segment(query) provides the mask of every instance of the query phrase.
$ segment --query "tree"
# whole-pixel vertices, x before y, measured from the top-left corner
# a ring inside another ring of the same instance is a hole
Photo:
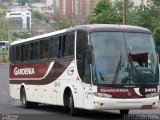
[[[43,20],[44,19],[44,15],[38,11],[36,10],[37,11],[32,11],[32,17],[35,19]]]
[[[155,42],[156,46],[160,47],[160,0],[149,0],[150,5],[149,5],[151,9],[151,11],[150,15],[153,16],[152,25],[153,23],[154,30],[153,35]]]
[[[71,22],[68,20],[58,20],[60,21],[56,21],[53,25],[53,26],[55,30],[59,30],[67,28],[72,26]]]
[[[123,20],[122,16],[123,6],[122,0],[117,0],[114,2],[110,2],[110,0],[99,0],[99,1],[94,9],[93,15],[92,16],[90,20],[90,23],[100,23],[115,24],[121,24],[122,22],[122,18]],[[127,12],[129,11],[128,8],[132,6],[131,5],[129,1],[130,0],[127,0],[126,4]]]
[[[99,0],[99,1],[96,6],[94,10],[93,15],[90,20],[90,23],[107,23],[109,24],[118,23],[122,22],[121,18],[122,19],[118,12],[118,10],[117,12],[114,8],[114,5],[111,4],[109,0]]]
[[[20,5],[25,6],[25,4],[30,2],[30,0],[18,0],[19,4]]]
[[[160,7],[160,0],[148,0],[148,2],[152,5],[157,5],[155,6]]]
[[[30,32],[18,32],[20,33],[15,32],[14,31],[13,36],[16,40],[17,38],[24,39],[31,37],[32,37],[32,33]]]
[[[131,10],[130,11],[127,15],[127,24],[132,25],[134,25],[144,27],[150,29],[152,32],[154,29],[154,21],[153,23],[154,19],[153,14],[152,15],[151,8],[147,6],[143,8],[143,9],[139,7],[135,7],[133,8],[135,9]]]
[[[131,5],[130,0],[126,0],[126,24],[131,25],[139,26],[147,28],[152,32],[156,32],[155,33],[156,36],[159,35],[160,33],[157,29],[159,29],[160,25],[160,0],[148,0],[148,5],[144,6],[132,6],[132,3]],[[92,16],[90,19],[90,23],[101,23],[121,24],[122,22],[122,12],[123,7],[122,0],[117,0],[113,2],[109,2],[109,0],[99,0],[95,8]],[[155,37],[156,41],[156,44],[160,45],[159,43],[160,39],[156,38],[158,37]]]
[[[5,17],[5,12],[6,6],[4,6],[4,5],[0,3],[0,17],[1,15],[0,20],[0,40],[8,40],[9,36],[9,31],[10,27],[8,22]]]
[[[40,3],[42,1],[40,0],[30,0],[31,3]]]
[[[126,0],[126,24],[130,25],[134,25],[144,27],[149,29],[153,32],[155,27],[160,26],[160,1],[158,0],[149,0],[149,2],[147,6],[140,6],[136,7],[131,4],[130,0]],[[99,0],[99,1],[96,6],[93,13],[92,17],[90,19],[90,23],[101,23],[118,24],[122,24],[122,17],[123,5],[122,0],[117,0],[113,2],[111,2],[108,0]]]
[[[153,35],[155,42],[157,46],[160,46],[160,27],[156,27],[154,30]]]
[[[93,14],[97,15],[101,13],[106,10],[112,10],[112,6],[109,1],[110,0],[99,0],[98,4],[97,2],[95,9],[94,7],[94,13]]]

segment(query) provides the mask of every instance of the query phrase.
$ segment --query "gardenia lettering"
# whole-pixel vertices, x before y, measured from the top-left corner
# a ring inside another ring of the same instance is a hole
[[[18,69],[17,67],[15,68],[14,69],[14,74],[17,75],[30,75],[35,74],[35,72],[34,68],[24,68]]]
[[[104,92],[128,92],[128,89],[102,89],[99,91]]]

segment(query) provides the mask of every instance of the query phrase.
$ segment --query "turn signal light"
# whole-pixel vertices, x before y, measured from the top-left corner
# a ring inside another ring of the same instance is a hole
[[[142,109],[151,109],[152,107],[152,105],[144,105],[143,104]]]

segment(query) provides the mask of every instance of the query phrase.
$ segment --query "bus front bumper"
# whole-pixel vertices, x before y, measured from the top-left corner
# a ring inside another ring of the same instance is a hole
[[[157,96],[158,97],[146,98],[130,99],[119,99],[107,98],[103,98],[95,97],[93,103],[94,108],[92,109],[102,109],[100,110],[111,109],[113,110],[116,109],[114,110],[119,109],[153,109],[158,108],[159,97]]]

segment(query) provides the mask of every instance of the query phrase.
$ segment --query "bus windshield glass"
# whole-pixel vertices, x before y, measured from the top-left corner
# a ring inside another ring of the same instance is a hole
[[[0,42],[0,46],[5,46],[5,42]]]
[[[151,34],[141,33],[134,33],[112,32],[95,32],[90,34],[90,38],[92,49],[92,53],[93,75],[93,83],[97,85],[103,85],[108,84],[106,85],[125,84],[123,85],[129,84],[133,85],[138,84],[151,84],[158,83],[158,63],[155,48]]]

